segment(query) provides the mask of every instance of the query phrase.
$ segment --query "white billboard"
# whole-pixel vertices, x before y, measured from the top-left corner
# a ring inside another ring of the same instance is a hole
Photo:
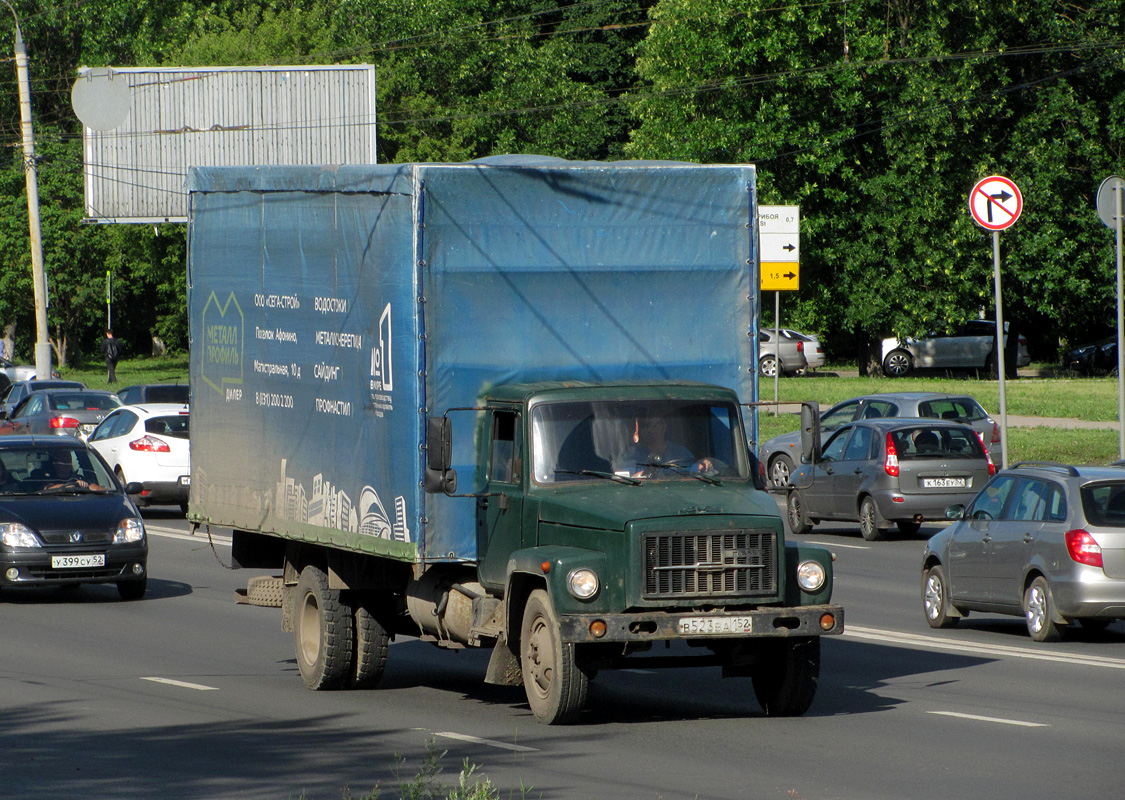
[[[330,66],[123,68],[81,68],[71,98],[84,127],[85,208],[88,222],[151,223],[187,221],[187,196],[182,183],[189,166],[366,164],[376,162],[375,74],[373,65],[336,65]]]

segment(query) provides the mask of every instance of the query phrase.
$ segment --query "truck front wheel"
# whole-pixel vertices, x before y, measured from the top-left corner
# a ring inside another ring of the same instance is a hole
[[[820,637],[791,637],[769,643],[760,663],[753,670],[752,679],[755,695],[767,716],[799,716],[806,712],[815,696],[819,678],[820,658]]]
[[[307,687],[314,690],[338,689],[349,675],[353,657],[353,610],[341,600],[339,591],[329,589],[327,576],[320,568],[310,565],[303,569],[297,584],[294,611],[294,630],[296,658],[300,673]]]
[[[547,724],[565,724],[574,720],[585,705],[589,682],[588,675],[579,667],[575,644],[561,642],[558,622],[545,589],[537,589],[530,594],[523,616],[520,641],[520,659],[523,683],[530,707],[538,721]]]

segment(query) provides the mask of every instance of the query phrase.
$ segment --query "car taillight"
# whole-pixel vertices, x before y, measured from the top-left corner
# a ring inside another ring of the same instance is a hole
[[[990,456],[989,449],[984,443],[982,435],[978,432],[976,432],[977,437],[981,444],[988,464],[989,475],[993,477],[996,473],[996,467]]]
[[[1065,539],[1068,553],[1072,560],[1078,563],[1101,568],[1103,564],[1102,552],[1100,547],[1087,531],[1079,529],[1066,532]]]
[[[990,442],[993,444],[998,444],[1001,442],[1000,431],[998,424],[994,420],[993,424],[992,433]]]
[[[139,439],[130,442],[129,446],[132,450],[148,452],[171,452],[168,444],[158,438],[147,435]]]
[[[68,417],[56,417],[51,419],[49,423],[50,427],[54,429],[71,428],[77,428],[80,422],[76,419]]]
[[[886,452],[884,466],[885,473],[893,477],[897,477],[900,472],[897,451],[894,445],[891,434],[887,432],[886,439]]]
[[[804,342],[802,341],[798,341],[797,344],[797,350],[799,353],[803,353],[804,349]]]

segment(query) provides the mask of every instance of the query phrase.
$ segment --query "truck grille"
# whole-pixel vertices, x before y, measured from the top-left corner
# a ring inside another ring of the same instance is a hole
[[[643,535],[643,549],[645,585],[643,594],[645,598],[688,596],[772,595],[776,593],[776,536],[772,530],[748,531],[678,532]]]

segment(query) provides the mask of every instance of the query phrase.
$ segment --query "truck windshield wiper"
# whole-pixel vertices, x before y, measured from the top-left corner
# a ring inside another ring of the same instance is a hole
[[[555,475],[566,474],[587,476],[591,476],[615,481],[632,485],[641,485],[642,481],[638,479],[607,472],[591,470],[563,470],[555,469]]]
[[[699,472],[693,471],[681,464],[676,462],[664,462],[660,463],[652,462],[642,464],[639,466],[662,468],[671,470],[679,474],[689,476],[712,485],[723,485],[720,479]]]

